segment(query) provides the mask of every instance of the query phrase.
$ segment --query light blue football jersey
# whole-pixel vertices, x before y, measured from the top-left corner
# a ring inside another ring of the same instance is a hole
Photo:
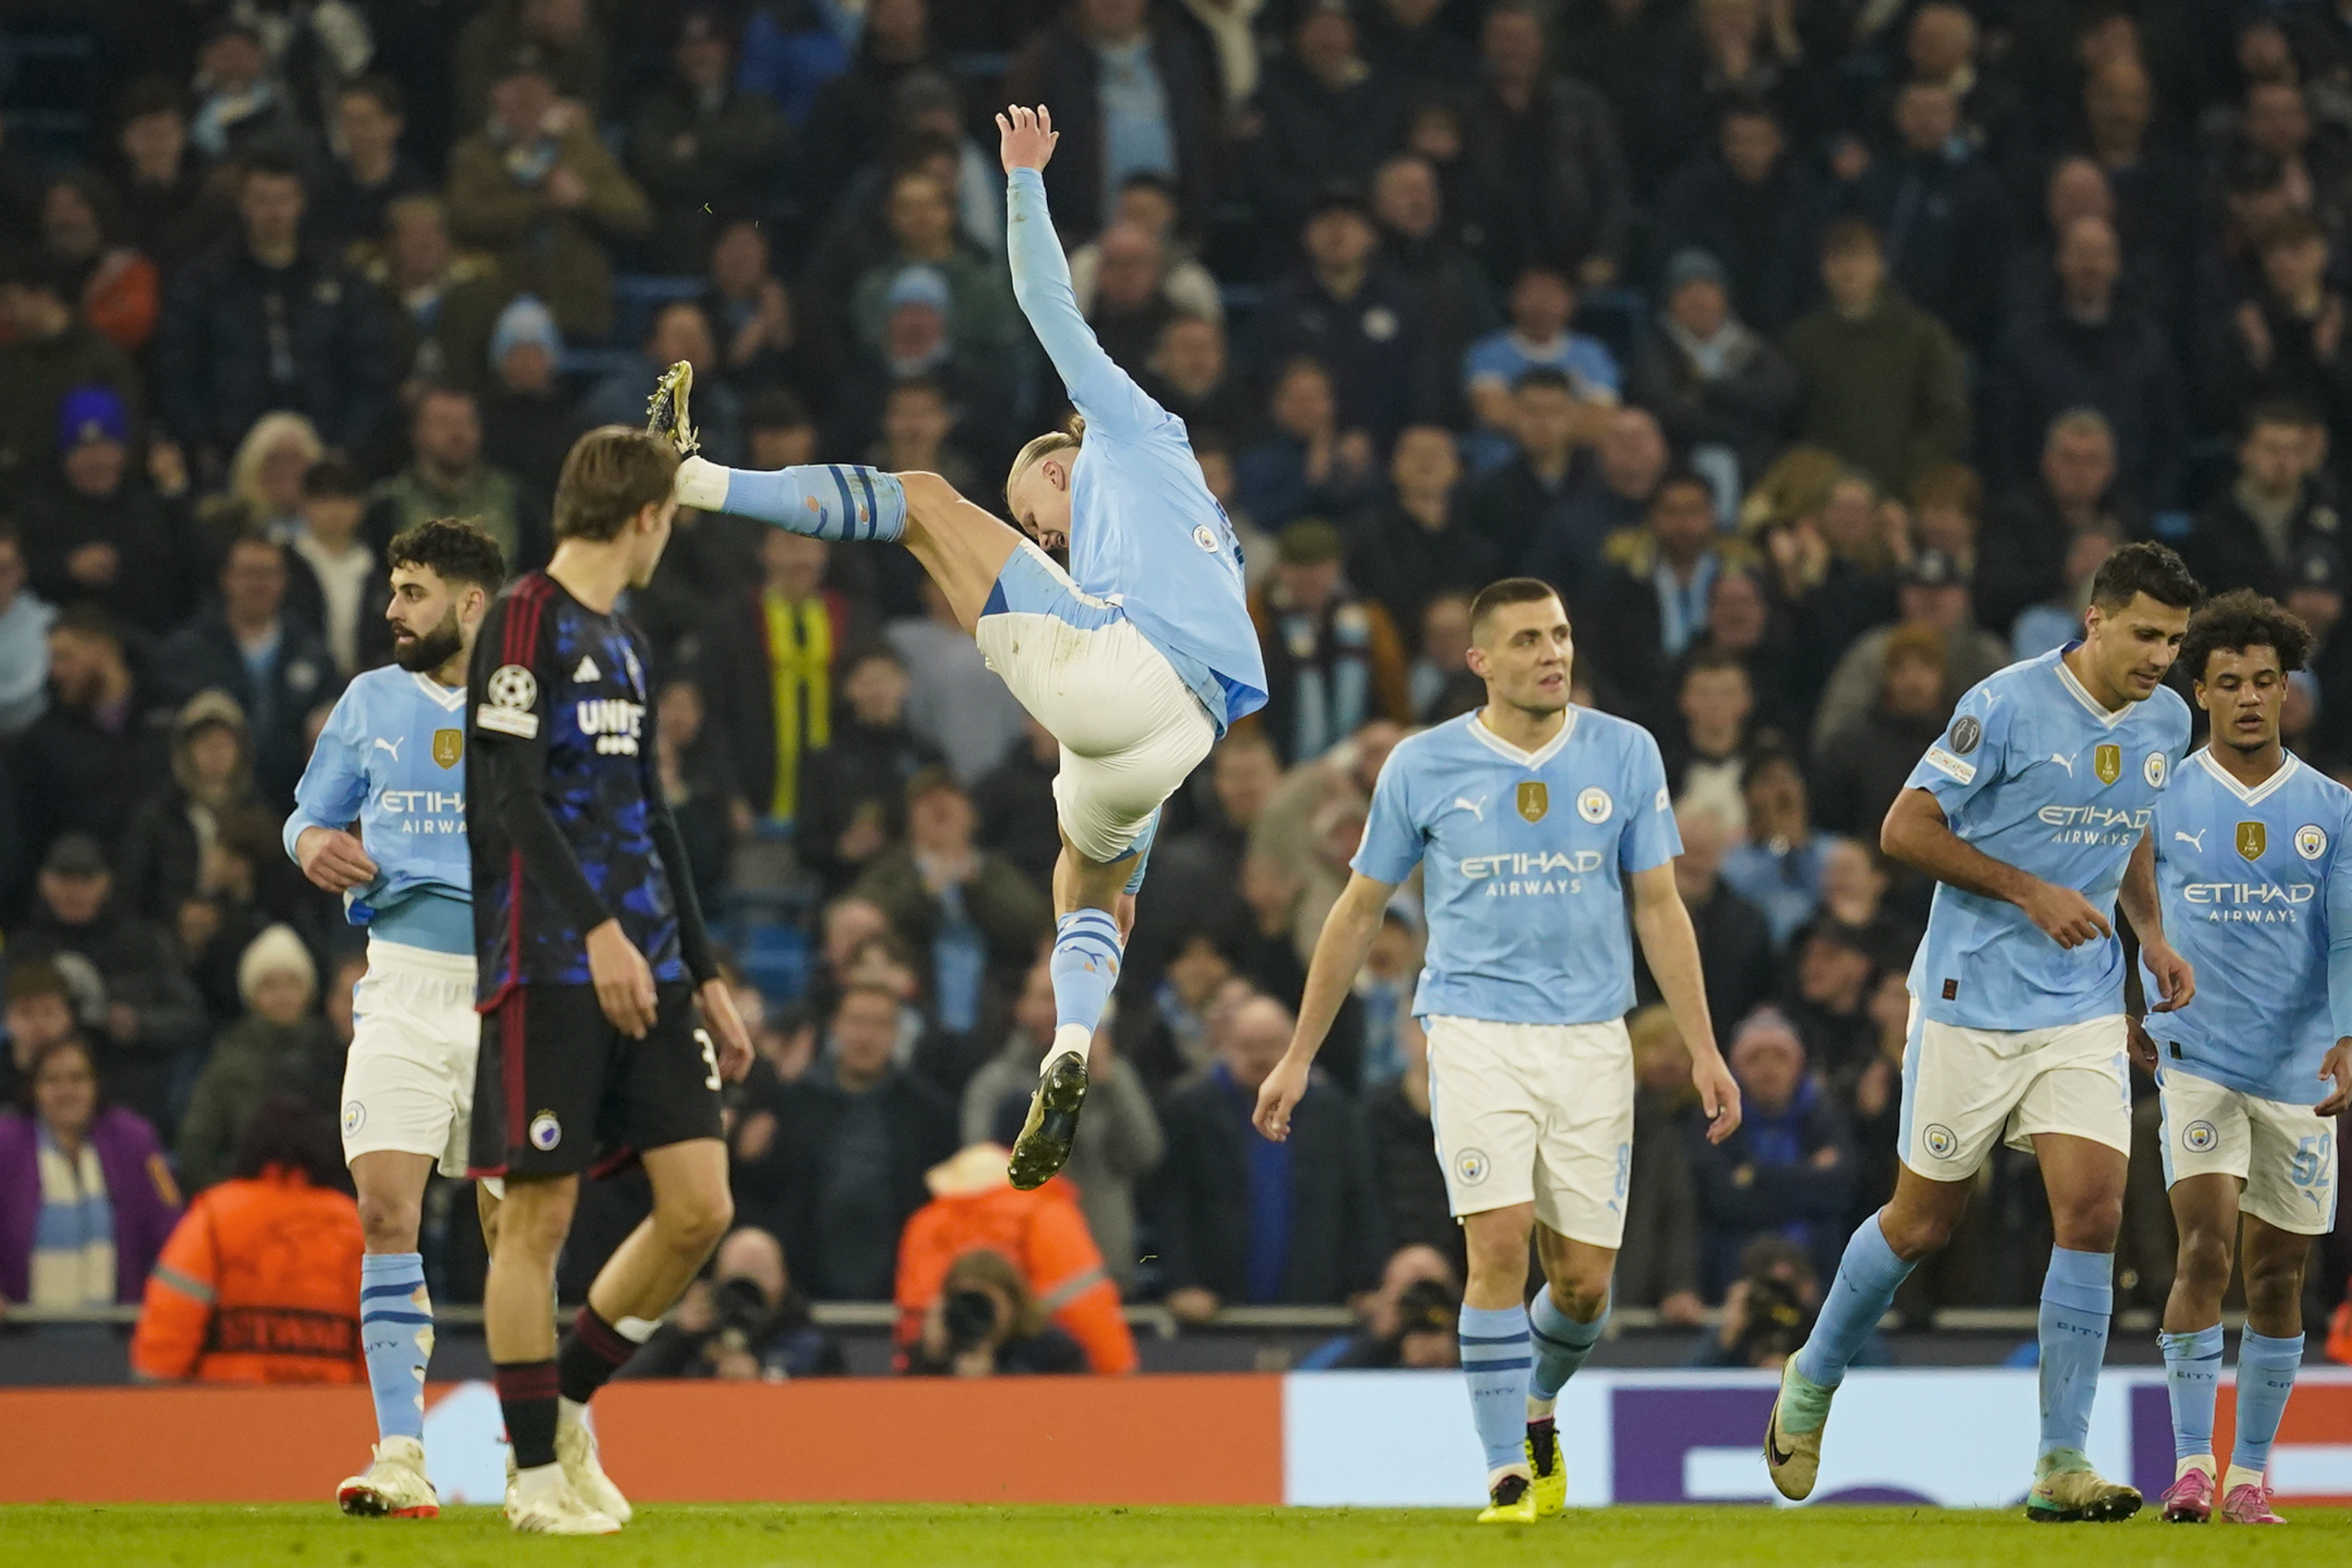
[[[348,918],[393,941],[471,955],[470,870],[465,811],[465,687],[451,688],[394,665],[365,672],[350,682],[334,706],[296,790],[296,806],[281,835],[289,857],[301,832],[313,825],[343,830],[357,819],[362,845],[380,869],[376,880],[345,896]],[[455,901],[459,919],[447,917],[446,901]]]
[[[2162,1070],[2184,1071],[2264,1099],[2311,1105],[2324,1096],[2318,1066],[2336,1039],[2352,1033],[2352,791],[2290,756],[2276,774],[2250,790],[2230,776],[2207,748],[2190,757],[2158,806],[2156,822],[2158,880],[2166,936],[2193,967],[2197,990],[2189,1005],[2173,1013],[2147,1013],[2144,1025],[2160,1048]]]
[[[1525,752],[1492,733],[1475,711],[1408,738],[1394,748],[1381,772],[1354,870],[1381,883],[1398,883],[1421,863],[1429,941],[1414,1004],[1418,1015],[1569,1026],[1621,1019],[1633,1003],[1632,950],[1622,878],[1668,862],[1682,851],[1659,749],[1648,731],[1623,720],[1571,706],[1560,733],[1538,751]]]
[[[1102,349],[1076,303],[1062,247],[1051,223],[1042,177],[1034,170],[1017,170],[1008,179],[1008,240],[1014,294],[1087,427],[1073,472],[1068,570],[1079,589],[1118,606],[1202,698],[1220,731],[1266,703],[1266,677],[1255,629],[1249,616],[1238,544],[1230,522],[1202,479],[1184,423],[1151,399]]]
[[[1989,856],[2053,884],[2076,889],[2112,921],[2115,898],[2133,850],[2153,821],[2155,806],[2186,750],[2190,727],[2187,704],[2167,686],[2114,714],[2102,709],[2063,662],[2063,649],[1998,671],[1963,696],[1949,727],[1916,767],[1906,784],[1933,793],[1956,835]],[[1934,890],[1929,923],[1909,975],[1909,988],[1927,1019],[1975,1029],[2012,1031],[2067,1025],[2121,1011],[2125,964],[2120,940],[2111,936],[2067,951],[2037,928],[2016,905],[1940,883]]]

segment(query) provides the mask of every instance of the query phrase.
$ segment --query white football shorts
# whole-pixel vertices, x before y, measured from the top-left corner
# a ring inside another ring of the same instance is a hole
[[[2319,1236],[2334,1229],[2336,1192],[2337,1138],[2335,1120],[2317,1117],[2311,1106],[2264,1099],[2168,1066],[2159,1074],[2163,1163],[2168,1187],[2187,1177],[2213,1174],[2235,1176],[2242,1182],[2241,1210],[2290,1233]]]
[[[397,1151],[433,1156],[444,1176],[461,1179],[467,1169],[470,1114],[481,1024],[475,1009],[476,962],[472,957],[375,940],[368,946],[368,968],[354,990],[354,1031],[342,1082],[341,1128],[346,1164],[362,1153]]]
[[[1437,1154],[1455,1218],[1532,1201],[1538,1220],[1556,1234],[1612,1250],[1622,1242],[1633,1122],[1634,1078],[1630,1038],[1622,1020],[1578,1025],[1537,1025],[1438,1016],[1426,1019],[1431,1112]]]
[[[1080,853],[1101,864],[1116,861],[1133,848],[1160,806],[1206,757],[1217,736],[1210,715],[1164,655],[1131,623],[1119,605],[1084,592],[1042,549],[1025,540],[1008,561],[974,635],[986,662],[1031,715],[1062,745],[1054,790],[1059,824]]]
[[[2067,1025],[2017,1031],[1980,1030],[1924,1019],[1914,998],[1903,1065],[1899,1154],[1906,1167],[1938,1182],[1968,1180],[1982,1166],[1997,1139],[2018,1150],[2030,1150],[2034,1134],[2063,1134],[2099,1142],[2128,1155],[2132,1138],[2126,1023],[2121,1013]]]

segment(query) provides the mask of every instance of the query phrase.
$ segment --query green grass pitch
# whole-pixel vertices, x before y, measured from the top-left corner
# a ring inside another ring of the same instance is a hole
[[[2352,1511],[2298,1510],[2285,1530],[2165,1527],[2148,1512],[2122,1526],[2038,1526],[2011,1513],[1881,1508],[1779,1511],[1751,1508],[1622,1508],[1582,1512],[1532,1527],[1474,1529],[1467,1511],[1004,1508],[979,1506],[652,1506],[618,1537],[585,1541],[515,1537],[489,1508],[455,1508],[437,1521],[347,1521],[324,1506],[0,1507],[0,1568],[511,1568],[523,1564],[609,1564],[613,1568],[875,1568],[880,1564],[988,1568],[1202,1564],[1220,1568],[1320,1568],[1326,1564],[1574,1564],[1574,1568],[1717,1568],[1735,1563],[1925,1568],[1984,1564],[2005,1568],[2150,1568],[2352,1562]]]

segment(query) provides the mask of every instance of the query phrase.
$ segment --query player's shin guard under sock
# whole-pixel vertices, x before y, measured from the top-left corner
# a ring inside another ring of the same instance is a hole
[[[2235,1437],[2231,1468],[2248,1472],[2258,1481],[2267,1466],[2272,1448],[2298,1371],[2304,1347],[2304,1335],[2276,1339],[2248,1329],[2242,1333],[2236,1373]]]
[[[2223,1332],[2218,1323],[2205,1329],[2180,1333],[2160,1333],[2158,1337],[2167,1372],[2167,1384],[2175,1437],[2177,1461],[2211,1457],[2218,1379],[2223,1351]]]
[[[2041,1453],[2078,1452],[2086,1447],[2091,1413],[2108,1332],[2112,1303],[2113,1255],[2053,1248],[2042,1291],[2039,1325],[2041,1421]]]
[[[721,511],[762,520],[797,533],[828,540],[898,540],[904,535],[908,512],[903,486],[896,476],[868,467],[846,465],[809,465],[772,471],[730,469],[691,455],[680,465],[674,494],[681,504],[708,511]]]
[[[560,1345],[556,1363],[559,1372],[559,1391],[564,1400],[583,1406],[638,1349],[653,1327],[644,1320],[625,1318],[619,1326],[605,1322],[592,1306],[583,1304]],[[643,1333],[629,1332],[642,1327]]]
[[[1837,1387],[1853,1360],[1871,1337],[1916,1264],[1900,1259],[1888,1245],[1878,1216],[1874,1214],[1859,1227],[1848,1243],[1811,1335],[1796,1355],[1798,1375],[1826,1389]],[[1811,1427],[1791,1427],[1792,1431],[1806,1431]]]
[[[1459,1315],[1460,1358],[1469,1388],[1475,1426],[1484,1448],[1488,1473],[1525,1466],[1524,1440],[1530,1363],[1528,1316],[1523,1308],[1480,1309],[1465,1306]]]
[[[556,1362],[547,1361],[501,1364],[494,1367],[494,1378],[515,1463],[521,1471],[556,1463],[555,1443],[557,1424],[558,1384]]]
[[[1556,1302],[1549,1286],[1538,1291],[1528,1312],[1533,1358],[1528,1391],[1531,1411],[1540,1405],[1545,1415],[1567,1381],[1582,1365],[1603,1331],[1609,1311],[1605,1302],[1599,1316],[1588,1323],[1571,1318]]]
[[[1047,1067],[1066,1051],[1076,1051],[1083,1060],[1088,1055],[1092,1038],[1114,988],[1120,965],[1121,947],[1116,920],[1108,911],[1083,907],[1059,918],[1048,967],[1056,1005],[1057,1025],[1054,1042],[1040,1067]]]
[[[362,1259],[361,1327],[365,1362],[381,1437],[423,1437],[424,1386],[434,1339],[432,1310],[419,1253],[366,1254]]]

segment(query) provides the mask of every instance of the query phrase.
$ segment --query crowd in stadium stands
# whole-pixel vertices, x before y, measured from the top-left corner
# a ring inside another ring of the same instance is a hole
[[[1574,612],[1579,699],[1649,725],[1665,752],[1716,1026],[1746,1092],[1746,1125],[1719,1147],[1696,1135],[1682,1040],[1654,1004],[1633,1015],[1641,1093],[1617,1301],[1686,1324],[1729,1302],[1702,1356],[1742,1361],[1811,1301],[1851,1227],[1892,1189],[1909,958],[1929,890],[1878,852],[1879,819],[1963,689],[2074,634],[2093,571],[2121,540],[2171,541],[2214,591],[2250,584],[2289,602],[2322,637],[2287,706],[2289,744],[2315,765],[2352,772],[2352,7],[2318,0],[795,0],[651,5],[606,0],[64,0],[12,8],[16,35],[83,41],[73,113],[10,117],[0,180],[0,949],[14,1115],[0,1121],[0,1296],[54,1306],[138,1300],[183,1197],[220,1213],[298,1201],[256,1174],[252,1125],[289,1145],[285,1095],[332,1117],[362,935],[285,860],[277,831],[320,719],[351,674],[385,659],[383,546],[419,518],[477,517],[523,569],[545,561],[555,472],[581,430],[639,417],[659,367],[688,359],[706,452],[759,468],[825,459],[939,472],[977,498],[1065,405],[1010,292],[992,110],[1044,101],[1062,135],[1046,182],[1082,304],[1109,352],[1179,416],[1242,538],[1273,695],[1169,804],[1066,1185],[1015,1195],[1000,1172],[1054,1019],[1045,967],[1055,758],[906,556],[688,514],[633,614],[659,650],[660,768],[761,1053],[730,1116],[740,1233],[647,1356],[664,1369],[743,1375],[838,1367],[809,1301],[895,1301],[903,1364],[937,1372],[1133,1364],[1115,1298],[1159,1300],[1187,1322],[1235,1304],[1355,1302],[1364,1329],[1328,1352],[1342,1365],[1444,1360],[1462,1249],[1432,1153],[1423,1039],[1409,1009],[1423,932],[1410,895],[1393,907],[1284,1145],[1247,1127],[1387,753],[1405,732],[1473,708],[1467,595],[1513,571],[1555,581]],[[2031,1161],[1999,1157],[1953,1249],[1914,1277],[1903,1309],[2032,1302],[2047,1238]],[[2146,1081],[2119,1277],[2126,1301],[2160,1302],[2173,1260]],[[436,1296],[467,1300],[482,1269],[466,1187],[436,1183],[427,1236]],[[646,1201],[625,1179],[587,1204],[561,1275],[574,1294]],[[2352,1237],[2339,1229],[2312,1277],[2315,1322],[2344,1293]]]

